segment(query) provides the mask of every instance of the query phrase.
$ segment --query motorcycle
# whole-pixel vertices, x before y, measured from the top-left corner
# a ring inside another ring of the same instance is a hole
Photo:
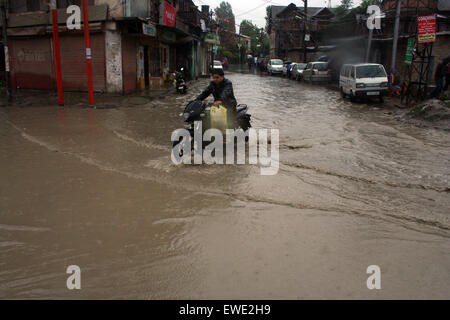
[[[179,72],[177,70],[174,74],[174,84],[177,93],[185,94],[187,91],[187,87],[183,72],[185,68],[181,68]]]
[[[241,129],[246,133],[251,126],[251,115],[247,113],[248,111],[248,106],[244,104],[237,105],[236,110],[231,112],[225,107],[221,105],[214,105],[211,103],[207,104],[201,101],[195,100],[188,103],[184,110],[180,115],[182,118],[188,125],[185,129],[189,131],[191,138],[191,149],[194,149],[194,132],[199,129],[199,125],[201,124],[202,132],[202,136],[205,131],[211,128],[215,128],[225,132],[226,129]],[[181,142],[182,142],[182,137],[178,141],[173,141],[173,148]],[[180,156],[182,156],[182,149],[180,149]],[[245,139],[248,140],[248,135]]]

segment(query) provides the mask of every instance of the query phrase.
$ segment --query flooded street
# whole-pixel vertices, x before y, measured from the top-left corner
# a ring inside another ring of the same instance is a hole
[[[352,103],[341,98],[337,91],[281,78],[234,72],[225,76],[232,81],[237,101],[248,105],[255,129],[280,129],[280,165],[278,175],[262,176],[258,165],[174,165],[170,159],[172,131],[184,125],[179,116],[187,102],[196,97],[210,80],[202,79],[191,83],[187,96],[175,95],[138,105],[96,110],[78,107],[4,107],[0,112],[0,298],[25,299],[112,299],[389,299],[450,298],[450,132],[409,126],[398,122],[384,112],[378,104]],[[78,264],[82,275],[82,290],[67,290],[66,267]],[[378,265],[381,270],[381,290],[369,290],[366,285],[369,265]]]

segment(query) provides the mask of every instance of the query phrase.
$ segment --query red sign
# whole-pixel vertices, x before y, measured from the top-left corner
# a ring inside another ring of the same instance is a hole
[[[163,24],[167,26],[171,26],[175,27],[176,25],[176,8],[169,4],[170,3],[165,2],[164,5],[164,11],[163,20]]]
[[[436,40],[436,14],[432,14],[434,15],[423,16],[419,16],[418,19],[418,43],[424,43],[435,42]]]

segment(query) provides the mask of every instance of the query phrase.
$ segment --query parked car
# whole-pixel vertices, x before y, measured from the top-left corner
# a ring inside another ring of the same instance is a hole
[[[216,69],[223,69],[223,67],[221,61],[218,60],[214,60],[213,64],[213,68]]]
[[[290,61],[286,61],[284,62],[283,63],[282,70],[282,74],[283,76],[287,76],[287,71],[290,64],[291,66],[292,62]]]
[[[270,59],[268,64],[267,66],[267,70],[269,75],[276,74],[282,74],[283,61],[280,59]]]
[[[309,62],[305,68],[302,74],[303,74],[303,80],[311,83],[318,82],[329,82],[331,79],[330,73],[328,69],[328,63],[326,62]]]
[[[344,99],[347,95],[353,100],[358,97],[363,98],[377,97],[381,103],[383,101],[383,97],[386,93],[388,88],[388,80],[386,72],[382,64],[363,63],[361,64],[344,64],[341,69],[339,80],[340,93]]]
[[[290,78],[293,79],[297,80],[301,80],[303,76],[303,72],[307,64],[305,63],[294,63],[292,68],[291,71]]]

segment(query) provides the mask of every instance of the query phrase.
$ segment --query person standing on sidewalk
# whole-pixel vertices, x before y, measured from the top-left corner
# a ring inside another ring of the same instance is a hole
[[[439,98],[441,92],[443,88],[443,85],[444,77],[447,71],[447,68],[448,60],[445,59],[439,63],[436,68],[435,74],[435,78],[436,86],[430,93],[430,96],[433,97]]]
[[[443,91],[447,91],[450,84],[450,65],[447,65],[447,68],[445,78],[445,85],[443,89]]]

